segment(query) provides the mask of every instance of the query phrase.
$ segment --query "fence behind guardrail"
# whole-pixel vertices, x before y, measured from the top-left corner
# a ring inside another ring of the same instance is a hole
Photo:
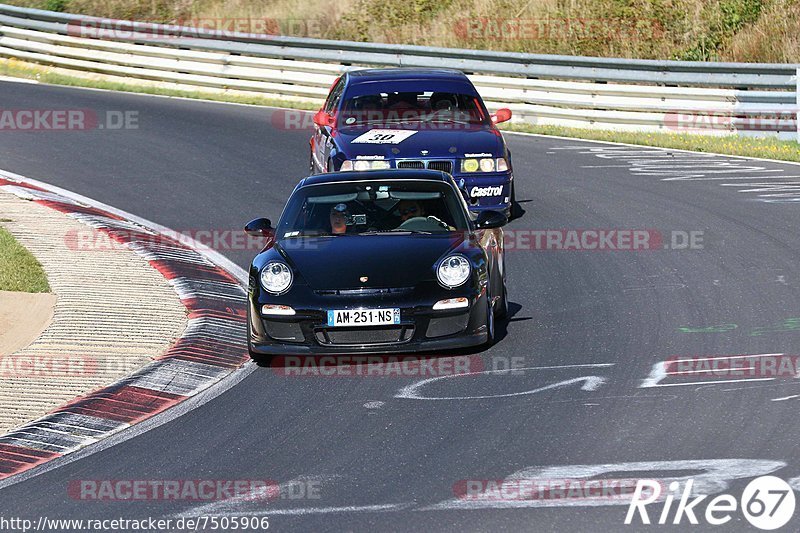
[[[258,94],[282,99],[322,103],[333,80],[347,69],[379,66],[442,67],[466,71],[490,108],[509,107],[516,119],[535,124],[632,131],[656,131],[680,133],[767,135],[800,139],[800,125],[796,115],[800,106],[800,64],[715,63],[594,58],[364,43],[218,31],[181,26],[106,19],[16,7],[0,4],[0,56],[49,65],[71,72],[100,74],[113,80],[144,80],[182,89]]]

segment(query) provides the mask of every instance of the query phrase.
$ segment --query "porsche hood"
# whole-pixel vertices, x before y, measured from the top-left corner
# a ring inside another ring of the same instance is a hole
[[[386,235],[350,235],[282,241],[275,246],[294,270],[314,289],[335,289],[413,287],[422,281],[435,280],[434,264],[445,254],[459,247],[463,241],[463,236],[455,237],[450,234],[417,234],[398,233]],[[403,264],[403,269],[396,269],[397,264]]]

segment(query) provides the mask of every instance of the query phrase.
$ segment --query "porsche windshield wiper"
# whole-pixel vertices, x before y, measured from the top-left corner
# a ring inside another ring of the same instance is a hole
[[[424,234],[428,235],[432,233],[431,231],[415,230],[398,228],[398,229],[389,230],[389,233],[396,232],[394,233],[398,233],[402,232],[405,233],[420,234]]]
[[[417,230],[403,229],[393,229],[391,230],[376,230],[359,233],[358,235],[368,235],[385,234],[389,234],[393,233],[396,234],[400,233],[423,234],[432,234],[428,231]]]

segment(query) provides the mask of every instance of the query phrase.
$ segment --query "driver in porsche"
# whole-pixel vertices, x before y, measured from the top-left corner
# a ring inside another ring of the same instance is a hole
[[[425,213],[421,205],[416,200],[403,200],[398,203],[398,213],[399,213],[401,222],[405,222],[411,218],[418,217],[424,217]]]

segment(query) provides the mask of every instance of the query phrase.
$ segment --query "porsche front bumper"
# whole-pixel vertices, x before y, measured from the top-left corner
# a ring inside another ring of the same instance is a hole
[[[321,305],[294,308],[295,314],[291,316],[263,315],[260,311],[260,304],[251,297],[248,313],[249,345],[251,353],[255,355],[310,355],[364,353],[408,353],[437,350],[446,350],[481,345],[487,341],[486,320],[487,301],[485,291],[473,294],[448,294],[448,298],[467,297],[470,305],[466,308],[447,310],[433,310],[433,301],[411,303],[402,300],[392,301],[382,298],[378,301],[365,300],[343,302],[337,299]],[[400,308],[400,324],[387,326],[333,327],[327,325],[327,310],[337,308],[394,308]]]

